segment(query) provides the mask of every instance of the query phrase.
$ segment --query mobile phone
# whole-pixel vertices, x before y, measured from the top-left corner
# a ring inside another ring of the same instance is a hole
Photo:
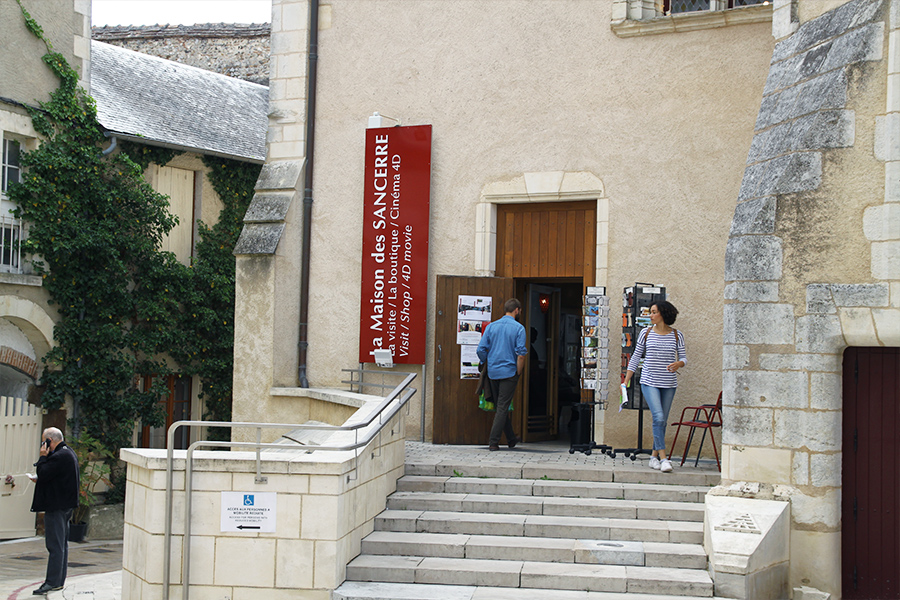
[[[43,441],[43,445],[48,449],[50,448],[50,443],[51,443],[49,439],[46,439]]]

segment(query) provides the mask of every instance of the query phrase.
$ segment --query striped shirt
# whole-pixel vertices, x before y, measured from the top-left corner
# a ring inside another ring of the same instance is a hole
[[[643,330],[638,336],[638,340],[634,351],[626,369],[635,372],[640,360],[644,358],[640,380],[640,384],[661,388],[677,388],[677,373],[667,371],[668,365],[679,360],[686,362],[685,344],[683,335],[679,330],[677,342],[673,331],[665,335],[661,335],[652,330],[652,326]],[[648,335],[652,332],[652,336]]]

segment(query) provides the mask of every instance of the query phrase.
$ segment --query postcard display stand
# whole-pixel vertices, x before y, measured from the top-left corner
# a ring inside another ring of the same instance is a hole
[[[570,424],[571,442],[569,453],[573,454],[577,451],[589,456],[594,449],[606,453],[613,447],[595,443],[594,410],[606,410],[609,388],[609,298],[605,294],[605,287],[588,287],[583,299],[581,375],[582,402],[573,407],[577,414]]]
[[[651,325],[649,312],[652,305],[666,299],[665,287],[646,283],[637,283],[633,287],[623,289],[621,375],[621,380],[623,383],[629,362],[637,344],[637,337],[642,330]],[[638,410],[637,447],[613,449],[609,454],[614,458],[618,452],[635,461],[638,454],[651,454],[652,449],[643,448],[643,434],[644,412],[648,407],[642,396],[639,383],[641,370],[639,365],[627,391],[627,401],[622,404],[620,408]]]

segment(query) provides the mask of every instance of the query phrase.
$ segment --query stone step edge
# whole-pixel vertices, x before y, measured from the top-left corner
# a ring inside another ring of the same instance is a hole
[[[707,493],[712,486],[700,484],[644,483],[558,479],[543,479],[500,477],[473,477],[462,475],[438,475],[404,474],[398,480],[398,484],[405,483],[414,483],[430,479],[439,480],[438,484],[456,483],[473,485],[516,486],[542,484],[549,486],[570,484],[581,489],[594,489],[653,490],[662,492]]]
[[[345,581],[334,592],[333,600],[486,600],[508,592],[509,588],[501,588],[489,586],[474,586],[430,584]],[[516,588],[516,600],[545,600],[549,597],[557,600],[730,600],[723,597],[678,596],[636,593],[604,592],[591,592],[567,590],[555,590],[540,588]]]
[[[458,517],[463,516],[475,517],[480,516],[489,516],[500,517],[497,521],[503,523],[503,517],[543,518],[551,520],[556,519],[578,519],[593,520],[602,519],[608,521],[607,527],[611,524],[618,527],[627,528],[629,524],[639,525],[662,524],[669,526],[675,525],[677,529],[703,532],[703,523],[694,521],[681,521],[613,518],[603,517],[580,516],[540,515],[517,515],[505,513],[484,513],[422,510],[416,509],[386,509],[375,516],[376,521],[387,519],[405,518],[418,520],[424,516],[432,517],[447,515],[447,519],[458,522],[465,520]]]
[[[364,549],[359,555],[394,556],[420,556],[421,552],[405,553],[402,547],[393,552],[377,552],[378,546],[441,545],[445,547],[459,547],[464,556],[425,554],[445,558],[482,558],[477,556],[468,556],[469,552],[490,547],[499,549],[491,558],[498,560],[526,560],[522,558],[507,558],[497,555],[514,550],[500,543],[490,546],[493,539],[516,540],[523,551],[542,551],[566,557],[561,560],[551,558],[544,561],[568,564],[591,564],[622,565],[679,568],[706,568],[708,558],[701,543],[675,542],[648,542],[625,540],[605,540],[562,538],[546,538],[527,536],[518,537],[475,534],[442,534],[384,531],[374,531],[361,540]],[[692,567],[679,566],[670,564],[678,560],[694,562],[701,561],[704,566]],[[666,560],[669,564],[646,564],[649,556],[651,562]],[[583,560],[588,554],[594,560]],[[641,562],[634,562],[639,558]]]
[[[619,467],[566,465],[562,466],[539,464],[468,463],[452,461],[441,461],[437,462],[425,461],[419,462],[406,460],[404,474],[409,475],[440,476],[452,476],[458,472],[467,477],[494,477],[516,479],[533,479],[555,481],[589,481],[600,482],[669,484],[682,485],[707,485],[711,487],[717,485],[721,479],[721,474],[717,471],[686,471],[692,467],[678,467],[671,473],[663,473],[645,467]]]
[[[699,586],[701,595],[712,596],[714,583],[705,569],[680,569],[618,565],[578,564],[558,564],[535,561],[506,561],[490,559],[462,559],[407,556],[402,557],[362,555],[353,559],[346,567],[347,581],[359,576],[368,577],[364,580],[403,583],[448,583],[434,581],[428,582],[402,581],[412,570],[412,578],[420,578],[420,569],[424,576],[428,573],[455,573],[461,577],[463,573],[474,574],[476,578],[486,577],[496,580],[507,580],[508,584],[494,583],[495,587],[519,588],[525,579],[553,577],[564,577],[574,585],[581,585],[572,578],[581,578],[596,581],[621,582],[624,578],[625,590],[614,590],[624,594],[632,587],[640,588],[646,585],[675,587],[674,596],[694,595],[699,592],[678,594]],[[561,587],[561,589],[581,590],[581,587]],[[565,570],[557,573],[551,572],[557,569]],[[480,585],[477,583],[460,585]],[[704,594],[705,588],[710,593]]]
[[[578,500],[620,503],[635,503],[638,508],[642,506],[646,509],[661,508],[647,505],[650,504],[662,504],[675,509],[705,511],[705,504],[701,502],[696,502],[610,498],[594,498],[563,496],[551,496],[511,494],[482,493],[476,492],[440,492],[406,491],[399,490],[392,493],[388,498],[394,498],[398,500],[409,498],[428,500],[433,499],[425,496],[434,496],[433,500],[446,502],[461,501],[485,501],[479,497],[492,496],[502,497],[505,501],[520,498],[523,502],[532,501],[574,501]]]
[[[584,517],[557,517],[537,515],[480,515],[476,513],[463,513],[396,510],[388,509],[377,516],[374,525],[374,530],[388,532],[484,534],[502,537],[537,537],[556,538],[560,536],[574,538],[589,530],[592,538],[602,540],[625,538],[636,541],[668,543],[702,543],[703,524],[699,522],[690,522]]]

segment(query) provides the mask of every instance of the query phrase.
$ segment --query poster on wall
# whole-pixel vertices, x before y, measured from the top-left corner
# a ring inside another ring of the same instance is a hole
[[[478,345],[461,345],[461,360],[460,379],[477,379],[481,376],[478,369],[479,361],[476,351]]]
[[[424,364],[426,331],[431,153],[432,125],[366,129],[364,194],[359,363],[373,363],[372,352],[377,349],[390,349],[395,364]]]
[[[486,297],[459,295],[458,303],[457,326],[457,344],[472,344],[477,345],[480,341],[484,330],[491,321],[492,309],[492,297]]]

